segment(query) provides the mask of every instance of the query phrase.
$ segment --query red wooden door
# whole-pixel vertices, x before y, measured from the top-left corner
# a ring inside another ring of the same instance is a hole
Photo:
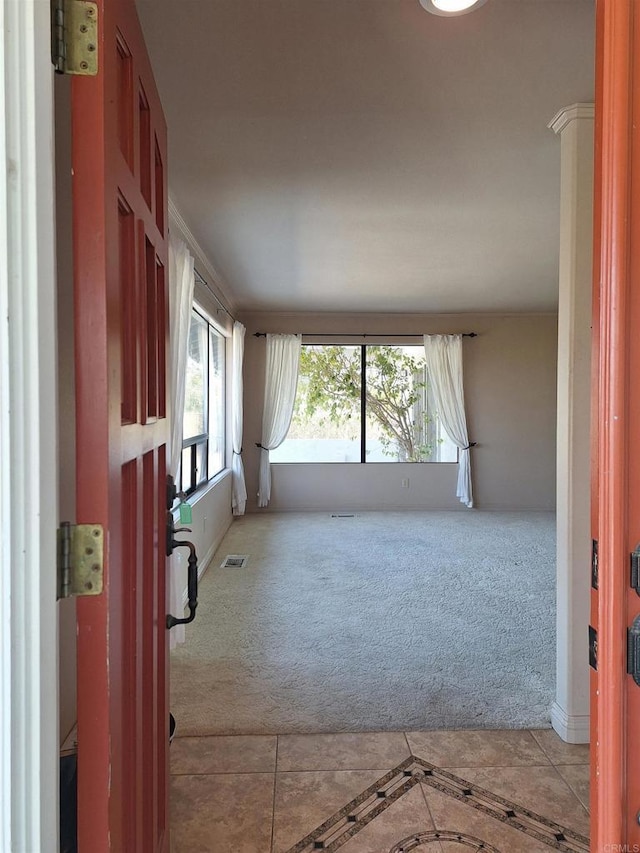
[[[638,0],[598,0],[597,13],[594,317],[593,520],[593,539],[598,541],[598,572],[592,595],[592,626],[597,629],[597,668],[592,673],[591,697],[592,717],[592,850],[640,850],[640,688],[628,670],[627,632],[640,614],[640,595],[631,585],[631,555],[640,541],[640,265],[640,19]]]
[[[78,832],[80,853],[155,853],[168,850],[168,692],[164,546],[167,422],[165,382],[168,326],[166,288],[167,252],[166,127],[133,0],[98,0],[98,76],[73,78],[72,93],[74,254],[77,415],[77,522],[102,524],[105,531],[105,577],[102,595],[78,600]]]

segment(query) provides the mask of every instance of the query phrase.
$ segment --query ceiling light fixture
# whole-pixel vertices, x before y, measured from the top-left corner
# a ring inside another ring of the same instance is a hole
[[[475,10],[484,4],[487,0],[419,0],[421,6],[431,13],[440,16],[449,17],[462,15]]]

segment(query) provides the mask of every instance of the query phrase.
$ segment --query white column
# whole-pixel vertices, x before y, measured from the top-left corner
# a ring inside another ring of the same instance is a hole
[[[559,272],[557,426],[557,672],[556,699],[552,708],[552,726],[564,740],[571,743],[589,742],[589,692],[588,631],[590,604],[590,429],[593,205],[594,109],[593,104],[574,104],[560,111],[548,125],[561,139],[560,257]]]
[[[0,0],[0,543],[0,850],[18,853],[53,853],[57,850],[58,732],[57,718],[56,627],[56,385],[53,155],[53,75],[50,57],[50,6],[46,0]]]

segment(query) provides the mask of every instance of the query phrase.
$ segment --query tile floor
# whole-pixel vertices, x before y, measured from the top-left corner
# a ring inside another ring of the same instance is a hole
[[[441,731],[400,733],[255,736],[177,737],[171,748],[172,853],[308,853],[317,849],[344,853],[467,853],[472,849],[492,853],[543,853],[552,849],[576,853],[588,851],[588,746],[568,746],[550,730],[528,731]]]

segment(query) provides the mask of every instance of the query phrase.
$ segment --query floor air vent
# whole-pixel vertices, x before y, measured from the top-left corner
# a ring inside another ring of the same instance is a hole
[[[244,568],[248,561],[248,555],[227,555],[222,564],[221,563],[221,568]]]

